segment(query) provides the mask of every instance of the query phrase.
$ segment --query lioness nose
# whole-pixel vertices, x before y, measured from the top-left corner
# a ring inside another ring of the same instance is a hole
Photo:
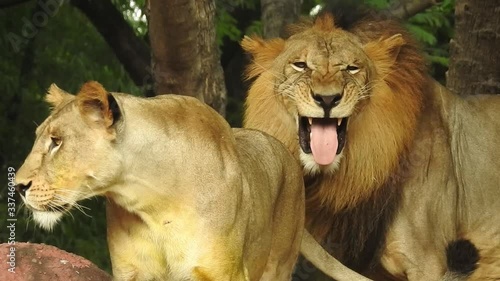
[[[342,97],[342,95],[340,94],[326,95],[313,94],[313,98],[317,104],[324,108],[323,109],[328,111],[339,104]]]
[[[25,196],[26,191],[31,187],[32,183],[32,181],[29,181],[27,184],[19,183],[16,185],[16,190],[23,196]]]

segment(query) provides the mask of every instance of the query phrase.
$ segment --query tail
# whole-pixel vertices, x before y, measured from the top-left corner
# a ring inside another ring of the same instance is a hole
[[[313,237],[306,229],[304,229],[301,246],[301,252],[304,257],[308,260],[317,268],[330,277],[338,281],[367,281],[371,280],[359,274],[345,266],[339,261],[330,255]]]
[[[480,257],[479,252],[475,245],[469,240],[465,239],[459,239],[449,243],[446,249],[447,265],[448,270],[443,279],[443,281],[451,281],[453,280],[458,281],[467,280],[470,275],[477,269],[477,265]]]

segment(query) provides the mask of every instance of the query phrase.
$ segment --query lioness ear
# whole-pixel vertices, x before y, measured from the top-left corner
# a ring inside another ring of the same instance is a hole
[[[83,85],[76,97],[78,108],[83,117],[92,124],[95,124],[109,128],[120,118],[121,114],[117,102],[113,96],[105,90],[103,86],[97,82],[91,81]]]
[[[74,97],[74,96],[68,93],[61,89],[54,83],[49,87],[45,100],[51,105],[49,106],[55,107],[59,106],[63,101]]]
[[[257,37],[250,38],[252,37],[245,36],[241,42],[241,46],[247,53],[251,54],[253,58],[252,63],[248,66],[247,71],[247,77],[250,78],[256,77],[265,71],[271,68],[272,65],[277,56],[283,51],[285,41],[280,38],[271,39],[266,41],[261,38]]]
[[[367,55],[373,61],[376,68],[379,74],[383,74],[387,73],[396,61],[400,51],[401,47],[406,43],[401,34],[397,34],[387,38],[381,38],[380,40],[367,43],[364,48]]]

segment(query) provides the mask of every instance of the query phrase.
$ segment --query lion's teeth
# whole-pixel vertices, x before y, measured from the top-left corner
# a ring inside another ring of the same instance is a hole
[[[343,119],[341,118],[340,118],[336,121],[338,122],[338,126],[340,126]]]
[[[309,117],[308,118],[309,125],[312,125],[312,119],[313,118]]]

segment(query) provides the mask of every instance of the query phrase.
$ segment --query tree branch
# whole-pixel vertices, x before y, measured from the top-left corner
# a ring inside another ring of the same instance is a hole
[[[101,0],[97,1],[87,0],[71,0],[71,3],[85,14],[103,37],[108,44],[113,50],[116,56],[130,76],[136,85],[141,86],[146,84],[151,81],[150,66],[150,51],[148,46],[144,40],[135,35],[133,30],[110,0]]]
[[[435,4],[436,4],[436,0],[402,0],[395,3],[390,9],[390,13],[396,17],[400,19],[407,19],[411,17],[420,12],[421,12]]]
[[[18,5],[27,2],[32,1],[30,0],[0,0],[0,9],[8,8],[9,7]]]

